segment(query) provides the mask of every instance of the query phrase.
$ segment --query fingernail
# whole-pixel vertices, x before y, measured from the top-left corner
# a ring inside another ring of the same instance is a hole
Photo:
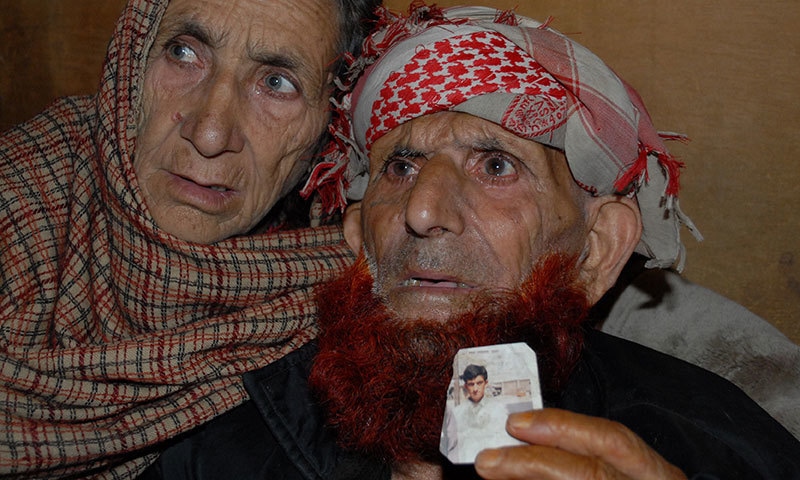
[[[530,412],[522,412],[520,413],[516,413],[509,415],[508,420],[508,424],[509,428],[514,429],[524,429],[528,428],[532,425],[533,421],[532,416]]]
[[[480,452],[477,456],[475,461],[476,465],[479,464],[483,468],[491,469],[500,464],[502,455],[502,451],[499,449],[487,449]]]

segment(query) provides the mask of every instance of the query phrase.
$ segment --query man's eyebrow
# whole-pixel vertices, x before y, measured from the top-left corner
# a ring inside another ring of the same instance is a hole
[[[486,138],[473,142],[470,146],[473,150],[483,152],[500,151],[504,151],[506,148],[505,144],[496,138],[492,137],[493,138]]]
[[[389,152],[388,158],[417,158],[425,156],[424,152],[419,151],[413,149],[406,145],[396,145],[390,153]]]

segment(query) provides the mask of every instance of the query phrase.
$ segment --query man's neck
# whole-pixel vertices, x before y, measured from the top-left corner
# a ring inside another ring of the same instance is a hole
[[[392,480],[443,480],[442,466],[437,464],[424,462],[420,462],[418,463],[407,463],[393,469],[392,474]]]
[[[481,480],[471,464],[458,465],[454,465],[443,459],[444,464],[427,462],[423,462],[407,463],[392,469],[392,480]]]

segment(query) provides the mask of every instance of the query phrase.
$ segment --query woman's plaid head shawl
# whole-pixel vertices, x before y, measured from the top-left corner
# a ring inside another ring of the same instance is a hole
[[[0,136],[1,207],[0,278],[0,476],[16,474],[42,478],[93,474],[100,478],[134,478],[155,456],[142,450],[188,430],[241,403],[246,397],[240,374],[263,366],[310,340],[316,333],[311,287],[328,279],[352,260],[337,228],[306,229],[234,238],[209,246],[187,244],[157,229],[143,202],[132,164],[143,71],[148,53],[167,0],[131,0],[122,14],[109,50],[98,96],[64,99],[31,121]]]
[[[681,212],[677,203],[679,164],[667,151],[637,93],[590,51],[563,35],[534,20],[485,7],[460,7],[442,10],[415,2],[408,17],[397,17],[384,10],[384,26],[366,40],[363,57],[355,62],[351,71],[358,80],[351,94],[344,98],[343,107],[351,112],[351,142],[342,142],[350,151],[350,198],[360,198],[366,185],[363,174],[368,165],[366,158],[374,141],[395,127],[416,117],[441,111],[466,112],[502,126],[518,136],[563,150],[577,184],[595,195],[619,193],[635,195],[642,213],[644,228],[638,251],[651,258],[648,266],[682,266],[683,248],[678,234],[682,223],[697,234],[691,222]],[[666,138],[681,138],[673,133]]]

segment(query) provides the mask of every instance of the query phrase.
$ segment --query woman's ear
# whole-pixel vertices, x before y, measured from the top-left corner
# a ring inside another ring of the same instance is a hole
[[[354,254],[358,254],[361,248],[363,239],[361,221],[361,201],[348,206],[345,212],[343,220],[343,229],[345,239]]]
[[[642,230],[641,214],[636,199],[615,195],[608,195],[591,199],[589,205],[589,231],[581,258],[580,271],[581,278],[590,300],[593,305],[613,286],[640,239]]]

